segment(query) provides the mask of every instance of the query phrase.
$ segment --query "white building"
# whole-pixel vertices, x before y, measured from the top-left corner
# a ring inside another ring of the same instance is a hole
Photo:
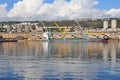
[[[0,24],[0,28],[2,28],[2,24]]]
[[[22,32],[22,26],[20,24],[17,28],[17,32]]]
[[[11,29],[10,25],[6,25],[7,30],[8,34],[11,30]]]
[[[108,29],[108,21],[105,20],[103,23],[103,26],[104,30]]]
[[[29,25],[25,25],[25,32],[30,32],[30,28]]]
[[[113,19],[111,22],[111,26],[112,30],[116,30],[117,26],[117,20]]]

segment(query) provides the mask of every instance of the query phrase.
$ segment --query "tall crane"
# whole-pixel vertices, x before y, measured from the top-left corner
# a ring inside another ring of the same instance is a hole
[[[56,27],[60,30],[61,34],[64,35],[64,41],[66,41],[66,32],[67,34],[66,30],[62,30],[62,28],[56,23],[55,22]]]
[[[83,38],[85,39],[89,39],[87,35],[88,35],[88,29],[83,29],[82,28],[82,27],[79,23],[79,21],[78,23],[75,19],[75,21],[80,29],[81,29],[82,29],[82,33],[83,33]]]
[[[62,29],[56,22],[55,24],[57,28],[58,28],[62,35],[63,33],[64,37],[66,34],[66,30],[62,30]]]
[[[51,31],[52,30],[49,31],[47,27],[46,28],[44,24],[41,20],[41,24],[43,25],[43,29],[45,30],[43,33],[43,38],[44,40],[48,40],[53,38]]]
[[[82,29],[81,25],[75,20],[75,21],[80,29]]]
[[[43,29],[46,29],[48,33],[48,31],[47,26],[46,28],[44,24],[41,20],[41,23],[43,27]]]

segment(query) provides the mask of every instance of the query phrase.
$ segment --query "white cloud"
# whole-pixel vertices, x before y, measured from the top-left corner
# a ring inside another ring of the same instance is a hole
[[[109,17],[113,17],[120,18],[120,8],[118,9],[112,9],[107,11],[106,15],[111,16]]]
[[[7,4],[0,4],[0,21],[2,21],[6,16],[7,18],[7,9],[6,11]]]
[[[1,12],[0,10],[0,16],[1,14],[4,18],[7,14],[7,16],[10,20],[55,20],[68,19],[72,19],[89,18],[96,18],[107,17],[105,16],[110,17],[120,17],[120,9],[113,9],[106,11],[108,10],[101,10],[94,7],[99,4],[98,0],[72,0],[69,2],[65,0],[54,0],[54,2],[52,3],[44,3],[44,0],[21,0],[14,4],[14,7],[7,13],[7,11],[5,9],[7,5],[6,4],[2,5],[0,5],[1,6],[0,8]],[[1,15],[0,18],[2,18]]]
[[[20,1],[15,4],[14,3],[14,8],[10,10],[9,15],[7,16],[12,17],[25,17],[32,16],[36,15],[36,11],[40,8],[43,2],[43,0],[22,0],[24,1]]]
[[[94,6],[98,4],[99,3],[95,0],[72,0],[69,2],[68,2],[65,0],[55,0],[52,4],[44,3],[43,4],[43,0],[22,0],[24,1],[20,1],[14,5],[14,8],[10,10],[12,11],[9,12],[9,17],[31,17],[32,19],[34,18],[38,18],[44,20],[49,20],[64,19],[71,19],[85,17],[83,18],[88,17],[93,17],[94,15],[93,16],[94,12],[100,11],[96,9],[93,9]]]

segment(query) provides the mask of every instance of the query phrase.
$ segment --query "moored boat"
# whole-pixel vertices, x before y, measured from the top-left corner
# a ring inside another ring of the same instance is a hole
[[[85,28],[81,29],[82,31],[82,38],[67,38],[66,35],[67,31],[66,30],[62,30],[60,26],[56,23],[55,24],[56,26],[63,36],[62,38],[53,38],[54,37],[50,35],[52,33],[50,32],[49,32],[47,28],[45,29],[47,29],[46,32],[43,32],[43,36],[42,41],[75,41],[88,42],[106,42],[110,39],[106,36],[102,38],[97,37],[95,38],[89,38],[88,36],[89,32],[88,29],[83,29]],[[80,28],[81,28],[81,27],[80,26]],[[44,29],[44,31],[45,31],[45,30]],[[52,37],[52,38],[51,38],[51,37]]]
[[[0,42],[17,42],[19,40],[11,39],[0,39]]]
[[[106,39],[93,38],[88,39],[80,38],[68,38],[70,39],[66,38],[68,39],[61,38],[59,39],[51,39],[50,41],[56,42],[59,41],[70,41],[74,42],[72,41],[85,42],[108,42],[109,39],[106,38]]]
[[[15,39],[7,38],[2,38],[4,37],[0,36],[0,42],[17,42],[19,40]]]
[[[52,40],[53,39],[52,35],[51,37],[49,32],[44,32],[42,37],[42,41],[47,42]]]

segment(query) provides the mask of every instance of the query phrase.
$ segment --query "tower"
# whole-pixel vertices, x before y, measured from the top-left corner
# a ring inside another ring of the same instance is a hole
[[[111,26],[112,30],[116,30],[117,26],[117,20],[113,19],[111,22]]]
[[[10,27],[11,29],[10,25],[6,25],[7,27],[7,31],[9,34],[10,31]]]
[[[106,19],[103,23],[103,27],[105,31],[108,27],[108,21]]]
[[[30,32],[30,23],[26,23],[25,26],[25,32]]]

